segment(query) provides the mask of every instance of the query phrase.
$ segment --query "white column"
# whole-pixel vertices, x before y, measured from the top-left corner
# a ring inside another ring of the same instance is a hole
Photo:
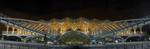
[[[21,32],[21,30],[19,29],[16,30],[19,31],[15,34],[19,35]]]
[[[20,29],[20,31],[18,35],[22,34],[23,30]]]
[[[10,25],[9,27],[7,24],[6,28],[7,26],[6,30],[6,34],[10,33],[9,32]]]
[[[130,35],[131,33],[130,29],[127,29],[127,33],[123,34],[126,35]]]
[[[26,35],[26,31],[25,29],[23,35]]]
[[[15,33],[15,29],[16,28],[12,27],[12,33],[10,34],[14,34]]]
[[[139,27],[140,31],[140,34],[143,34],[142,27],[143,26]]]
[[[136,33],[136,28],[133,28],[133,31],[135,35]]]
[[[25,31],[23,30],[22,29],[22,34],[20,35],[24,35]]]

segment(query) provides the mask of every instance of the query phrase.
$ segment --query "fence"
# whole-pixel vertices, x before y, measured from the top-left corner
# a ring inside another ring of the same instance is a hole
[[[19,42],[5,41],[0,41],[0,49],[62,49],[67,47],[63,45],[47,45],[43,44],[31,43],[25,43]]]
[[[131,42],[117,43],[110,43],[103,45],[88,45],[82,46],[90,49],[150,49],[150,42],[148,41],[144,41],[146,42]]]
[[[89,45],[75,46],[60,45],[47,45],[43,44],[31,43],[25,43],[19,42],[5,41],[0,41],[0,49],[70,49],[75,48],[80,49],[78,48],[83,49],[150,49],[150,42],[138,42],[124,43],[110,43],[103,45]]]

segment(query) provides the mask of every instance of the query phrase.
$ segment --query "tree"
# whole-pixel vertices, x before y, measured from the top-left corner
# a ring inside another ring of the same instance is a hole
[[[62,35],[59,41],[62,43],[60,44],[69,44],[73,45],[80,44],[89,44],[90,42],[90,40],[88,36],[80,32],[74,31],[69,32],[65,33],[63,36]]]

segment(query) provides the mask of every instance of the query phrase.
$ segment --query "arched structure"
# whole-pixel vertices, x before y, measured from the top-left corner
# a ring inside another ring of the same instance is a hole
[[[7,32],[2,33],[7,35],[10,34],[18,35],[35,36],[44,36],[46,35],[47,37],[52,39],[53,40],[57,40],[62,36],[66,34],[70,34],[68,33],[67,32],[71,30],[74,31],[79,31],[82,33],[79,33],[79,34],[86,35],[90,37],[90,39],[95,40],[99,38],[104,38],[108,36],[113,36],[111,37],[120,36],[128,36],[143,35],[142,28],[142,26],[150,23],[150,18],[143,18],[135,19],[125,20],[115,21],[111,21],[105,20],[107,21],[101,21],[97,19],[90,20],[83,18],[76,19],[72,19],[68,18],[59,20],[55,19],[50,20],[49,23],[39,22],[41,21],[35,21],[23,19],[18,19],[6,17],[2,15],[1,14],[0,21],[1,23],[5,24],[7,28],[6,31]],[[135,30],[138,28],[140,28],[140,31]],[[78,35],[78,32],[76,33],[72,33]],[[9,29],[12,28],[11,30]]]

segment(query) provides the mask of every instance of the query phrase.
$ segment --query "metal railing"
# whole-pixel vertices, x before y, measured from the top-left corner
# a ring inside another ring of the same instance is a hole
[[[25,43],[19,42],[5,41],[0,41],[0,49],[67,49],[76,48],[71,46],[65,45],[49,45],[34,43]],[[118,43],[108,43],[104,45],[82,45],[78,46],[78,48],[83,49],[88,49],[86,48],[91,49],[149,49],[150,47],[150,42],[146,41],[147,42],[132,42]]]
[[[62,49],[66,47],[67,46],[61,45],[48,45],[35,43],[26,43],[20,42],[6,41],[0,41],[0,49]]]
[[[86,45],[82,47],[84,47],[92,49],[150,49],[150,42],[149,41],[146,41],[142,42],[131,42],[117,43],[108,43],[104,45]]]

